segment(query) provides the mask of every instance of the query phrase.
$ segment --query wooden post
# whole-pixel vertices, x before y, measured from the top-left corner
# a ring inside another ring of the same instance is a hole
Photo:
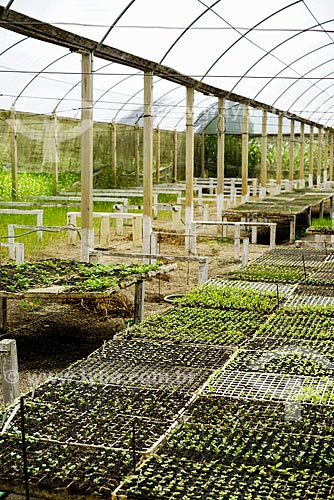
[[[150,243],[150,235],[152,231],[152,207],[153,185],[153,119],[152,115],[153,97],[153,76],[151,72],[144,72],[144,117],[143,140],[143,253],[149,253]]]
[[[295,136],[295,122],[292,118],[290,121],[290,130],[289,151],[289,190],[293,190],[294,172],[294,156]]]
[[[156,140],[155,159],[156,183],[156,184],[160,184],[160,131],[159,127],[155,129]]]
[[[241,228],[240,224],[235,224],[234,231],[234,259],[235,261],[239,261],[240,257],[240,228]]]
[[[113,120],[111,123],[111,153],[112,179],[112,183],[113,187],[117,188],[117,126],[115,121]]]
[[[133,247],[138,248],[139,248],[143,246],[143,226],[142,221],[143,223],[142,215],[138,213],[138,216],[133,216],[132,220],[133,236]],[[149,247],[150,245],[150,240],[149,242]],[[149,238],[151,237],[150,235]]]
[[[317,157],[317,187],[319,187],[321,183],[321,179],[322,159],[322,129],[320,128],[318,128],[318,132]]]
[[[101,216],[100,221],[100,232],[99,245],[103,248],[108,248],[110,244],[110,224],[109,217],[107,216]]]
[[[92,64],[92,53],[82,53],[82,95],[81,128],[81,229],[81,261],[89,262],[89,251],[94,248],[93,204],[93,87]]]
[[[248,200],[248,150],[249,128],[249,112],[248,105],[244,104],[243,106],[242,129],[242,194],[242,204]]]
[[[333,131],[330,131],[330,143],[329,162],[329,181],[332,182],[333,180],[333,157],[334,139],[334,135]]]
[[[7,339],[0,341],[0,353],[2,360],[2,376],[3,398],[5,405],[13,403],[20,395],[19,383],[18,362],[17,356],[16,341],[11,339]]]
[[[249,245],[249,238],[243,238],[242,253],[242,267],[245,267],[248,263]]]
[[[12,187],[11,192],[13,200],[16,200],[18,195],[18,163],[17,140],[17,127],[16,114],[16,110],[15,106],[11,106],[10,111],[11,136],[11,167],[12,183]]]
[[[192,247],[191,242],[191,233],[193,217],[193,188],[194,166],[194,87],[187,87],[186,92],[186,200],[185,215],[186,251],[190,253]]]
[[[276,246],[276,231],[277,225],[276,223],[272,223],[271,225],[270,223],[270,244],[269,248],[272,249],[274,249]]]
[[[322,218],[320,219],[324,218],[324,201],[322,200],[319,204],[319,218]]]
[[[4,335],[7,334],[7,298],[3,297],[1,298],[0,299],[0,303],[1,313],[0,318],[1,322],[0,335]]]
[[[52,150],[51,154],[52,160],[52,165],[53,185],[53,195],[58,195],[58,186],[59,164],[59,156],[58,133],[58,125],[57,116],[55,112],[53,112],[51,117],[52,123],[52,129],[53,133],[52,142]]]
[[[144,317],[144,305],[145,287],[145,283],[142,281],[137,281],[135,285],[135,293],[134,314],[134,324],[138,324],[143,321]]]
[[[183,229],[181,217],[181,206],[173,206],[172,209],[172,226],[176,231],[180,231]]]
[[[257,244],[257,226],[251,226],[251,243],[253,244]]]
[[[304,175],[305,177],[304,170],[304,166],[305,162],[304,158],[305,152],[305,145],[304,122],[300,122],[300,156],[299,177],[299,182],[300,180],[299,186],[302,190],[305,186],[305,182]]]
[[[201,134],[201,177],[204,178],[206,177],[205,170],[205,135],[204,130]]]
[[[296,225],[296,217],[294,214],[290,219],[290,243],[293,243],[295,241]]]
[[[261,147],[261,176],[260,191],[259,195],[260,199],[264,199],[266,195],[267,175],[267,111],[262,109],[262,124]]]
[[[199,257],[198,276],[198,284],[201,285],[205,283],[208,279],[208,257]]]
[[[278,124],[277,145],[277,166],[276,183],[277,191],[278,195],[281,191],[282,173],[282,156],[283,134],[283,117],[282,115],[278,115]]]
[[[309,137],[309,167],[308,186],[313,189],[313,181],[314,161],[314,129],[313,125],[310,126]]]
[[[139,126],[137,123],[134,128],[135,142],[135,170],[136,186],[140,186],[140,131]]]
[[[225,106],[225,102],[224,98],[218,98],[218,106],[217,129],[217,190],[216,194],[217,206],[217,220],[221,220],[223,209],[224,211],[224,163],[225,141],[225,125],[224,120]],[[218,236],[222,234],[222,227],[218,226],[217,232]]]
[[[324,184],[326,184],[328,179],[328,174],[327,170],[328,164],[328,154],[329,134],[329,129],[327,128],[325,129],[324,148],[324,161],[323,159],[324,164],[323,179]]]
[[[174,130],[173,137],[173,181],[176,182],[177,182],[178,176],[178,170],[177,166],[178,160],[178,137],[177,130]]]

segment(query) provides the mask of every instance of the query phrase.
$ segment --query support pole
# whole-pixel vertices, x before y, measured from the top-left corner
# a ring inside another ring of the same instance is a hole
[[[144,72],[144,117],[143,140],[143,253],[149,253],[150,247],[150,235],[152,231],[152,207],[153,185],[153,119],[152,115],[153,97],[153,76],[151,72]]]
[[[192,248],[191,241],[191,233],[193,217],[193,188],[194,166],[194,87],[187,87],[186,92],[186,199],[185,216],[186,250],[189,254]]]
[[[19,383],[18,362],[16,345],[16,341],[11,339],[5,339],[0,342],[0,351],[2,368],[1,372],[2,374],[2,378],[3,398],[5,405],[13,403],[15,399],[19,397],[20,394]]]
[[[54,111],[51,118],[52,122],[52,129],[53,133],[52,142],[52,164],[53,186],[53,195],[57,195],[59,190],[58,189],[59,162],[59,155],[58,132],[58,125],[57,116]]]
[[[198,284],[201,285],[205,283],[208,279],[208,257],[199,257],[198,274]]]
[[[92,53],[82,53],[82,101],[81,124],[81,229],[81,261],[89,262],[89,251],[94,248],[93,206],[93,86],[92,63]]]
[[[0,315],[1,323],[0,334],[1,336],[7,334],[7,298],[3,297],[0,299],[1,317]]]
[[[10,121],[12,130],[11,131],[11,167],[12,183],[12,187],[11,192],[13,200],[16,200],[18,195],[18,163],[17,140],[17,127],[16,114],[16,110],[15,106],[11,106],[10,111]]]
[[[201,134],[201,177],[204,178],[206,177],[205,170],[205,135],[204,130]]]
[[[135,294],[134,315],[134,324],[138,324],[143,321],[144,317],[144,303],[145,289],[145,285],[144,281],[137,281],[135,285]]]
[[[240,238],[241,228],[240,224],[236,224],[234,228],[234,259],[235,261],[239,261],[240,257]]]
[[[249,112],[248,105],[243,105],[242,130],[242,194],[242,203],[248,201],[248,151],[249,129]]]
[[[309,134],[309,167],[308,186],[313,189],[313,182],[314,162],[314,128],[311,124]]]
[[[289,151],[289,190],[293,190],[294,172],[294,157],[295,137],[295,122],[292,118],[290,121],[290,130]]]
[[[330,135],[330,142],[329,161],[329,181],[332,182],[333,180],[333,156],[334,138],[334,134],[331,130]]]
[[[155,130],[156,142],[155,140],[156,145],[155,154],[155,164],[156,180],[156,184],[160,184],[160,131],[159,127]]]
[[[225,141],[225,125],[224,121],[225,103],[224,98],[218,98],[218,106],[217,129],[218,134],[217,139],[217,189],[216,193],[217,199],[217,220],[221,220],[223,209],[224,211],[224,163]],[[218,226],[217,230],[217,234],[220,235],[222,234],[222,227]]]
[[[281,191],[282,175],[282,156],[283,134],[283,117],[282,115],[278,115],[278,124],[277,145],[277,169],[276,180],[277,193],[278,195]]]
[[[305,141],[304,126],[304,122],[300,122],[300,155],[299,176],[299,186],[302,190],[305,186],[305,181],[304,176],[305,178],[304,169],[305,161],[304,157],[305,153]]]
[[[324,155],[323,164],[324,162],[323,180],[324,184],[326,184],[328,180],[328,170],[327,172],[328,164],[328,152],[329,136],[329,132],[328,128],[325,129],[324,146]]]
[[[242,251],[242,267],[244,267],[248,264],[249,246],[249,238],[243,238]]]
[[[267,111],[262,109],[262,125],[261,148],[261,178],[260,191],[259,195],[260,199],[264,199],[266,195],[267,175]]]
[[[270,247],[269,245],[270,250],[275,248],[276,246],[276,231],[277,225],[276,223],[272,223],[270,226]]]
[[[177,182],[178,176],[178,170],[177,166],[178,160],[178,137],[177,130],[174,130],[173,135],[173,181],[176,182]]]
[[[114,119],[111,123],[111,155],[112,177],[112,183],[113,187],[117,188],[117,127],[115,122]]]
[[[136,186],[140,186],[140,130],[138,124],[136,124],[134,128],[135,142],[135,172]]]
[[[317,187],[319,187],[321,183],[321,179],[322,159],[322,129],[320,128],[318,128],[318,132],[317,157]]]

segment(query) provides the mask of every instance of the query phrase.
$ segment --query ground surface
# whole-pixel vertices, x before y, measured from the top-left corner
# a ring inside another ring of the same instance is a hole
[[[69,302],[57,302],[45,300],[8,300],[8,337],[16,339],[19,359],[20,385],[21,392],[25,393],[54,374],[64,369],[71,363],[86,356],[99,347],[116,333],[124,329],[132,318],[132,310],[134,286],[119,294],[112,303],[79,301]],[[181,294],[195,287],[198,280],[198,263],[179,262],[176,270],[165,277],[154,279],[146,283],[145,316],[160,312],[172,305],[163,299],[169,294]],[[226,270],[239,265],[235,263],[233,257],[234,247],[232,241],[223,241],[216,238],[215,230],[211,228],[198,244],[197,254],[209,257],[209,277],[220,275]],[[80,259],[80,246],[75,247],[62,243],[36,254],[36,259],[50,257]],[[184,243],[166,235],[159,245],[158,252],[167,255],[185,256]],[[114,238],[110,250],[129,252],[138,252],[138,249],[133,249],[131,239]],[[254,259],[268,249],[267,245],[250,246],[250,259]],[[130,263],[135,261],[129,257],[118,258],[103,258],[102,262],[119,262]],[[10,500],[21,498],[10,494]]]

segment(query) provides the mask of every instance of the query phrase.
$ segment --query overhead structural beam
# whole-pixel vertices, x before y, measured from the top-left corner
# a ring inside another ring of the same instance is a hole
[[[302,118],[293,113],[276,108],[267,104],[205,83],[183,74],[169,67],[118,49],[102,44],[97,41],[83,37],[78,35],[12,10],[8,10],[5,14],[4,19],[0,20],[0,27],[13,31],[22,35],[67,48],[73,52],[92,52],[96,57],[130,67],[145,72],[149,71],[160,77],[186,87],[191,87],[195,90],[206,95],[213,95],[217,97],[225,97],[232,101],[238,102],[255,108],[259,108],[271,113],[291,119],[295,119],[309,125],[320,126],[315,122]],[[0,9],[0,19],[4,11],[3,5]]]

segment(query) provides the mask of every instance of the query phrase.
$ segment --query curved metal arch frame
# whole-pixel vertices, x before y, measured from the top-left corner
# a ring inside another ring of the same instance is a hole
[[[275,100],[272,105],[275,106],[276,102],[297,83],[303,79],[306,75],[330,62],[334,60],[334,58],[331,58],[313,67],[290,84]],[[297,101],[306,93],[318,84],[325,76],[321,78],[320,78],[315,82],[314,82],[297,97],[289,107],[288,109],[290,112],[292,105],[293,107]],[[322,92],[324,92],[324,89],[322,89]]]
[[[323,102],[322,101],[321,106],[325,105],[330,99],[330,97]],[[331,106],[330,106],[326,112],[328,113],[330,110],[334,108],[334,104]],[[327,126],[328,122],[331,118],[328,118],[325,122],[325,124],[323,125]],[[324,111],[318,120],[321,120],[325,113]],[[329,88],[334,86],[333,82],[328,88]],[[310,115],[312,116],[316,113],[314,112]],[[332,115],[334,114],[334,110],[331,114]],[[333,74],[334,72],[330,73]]]
[[[34,76],[24,87],[21,91],[17,96],[13,102],[13,106],[14,105],[16,104],[18,100],[29,86],[34,81],[47,69],[54,64],[60,60],[72,54],[69,52],[67,52],[67,53],[54,60],[37,73]]]
[[[266,57],[269,55],[273,55],[271,53],[278,48],[283,46],[284,44],[302,34],[306,33],[311,30],[319,26],[320,26],[319,22],[318,24],[312,26],[297,33],[289,37],[275,46],[263,56],[259,59],[251,66],[248,69],[239,79],[237,83],[235,84],[231,90],[232,93],[236,87],[247,75],[250,71]],[[331,19],[321,24],[325,24],[328,22],[332,22],[334,19]]]
[[[305,57],[306,57],[311,54],[329,46],[334,44],[334,42],[333,42],[326,44],[310,51],[294,60],[288,65],[284,68],[282,69],[272,77],[270,79],[260,90],[254,97],[255,101],[258,97],[270,83],[271,83],[281,74],[287,69],[291,66],[299,61]]]
[[[256,28],[269,19],[270,19],[279,13],[297,4],[302,2],[302,0],[296,0],[290,4],[276,11],[260,21],[254,25],[243,34],[234,42],[227,48],[222,53],[210,66],[201,79],[202,82],[208,75],[208,74],[212,69],[222,58],[229,50],[242,40],[246,38],[247,35],[256,29]],[[270,53],[267,52],[265,56],[266,56]]]
[[[312,99],[308,101],[308,102],[305,107],[301,110],[301,113],[307,112],[307,108],[311,103],[313,100],[318,98],[323,92],[319,92],[316,96],[312,97]],[[320,104],[323,105],[329,100],[333,98],[333,95],[330,95],[325,101]],[[334,72],[334,71],[332,71],[326,75],[325,74],[325,78],[333,74]],[[330,88],[334,85],[333,83],[326,87],[325,91],[326,89],[327,91],[329,87]],[[334,59],[334,58],[332,59],[333,61]],[[314,114],[314,113],[315,112],[311,113]],[[296,101],[297,103],[297,100]]]

